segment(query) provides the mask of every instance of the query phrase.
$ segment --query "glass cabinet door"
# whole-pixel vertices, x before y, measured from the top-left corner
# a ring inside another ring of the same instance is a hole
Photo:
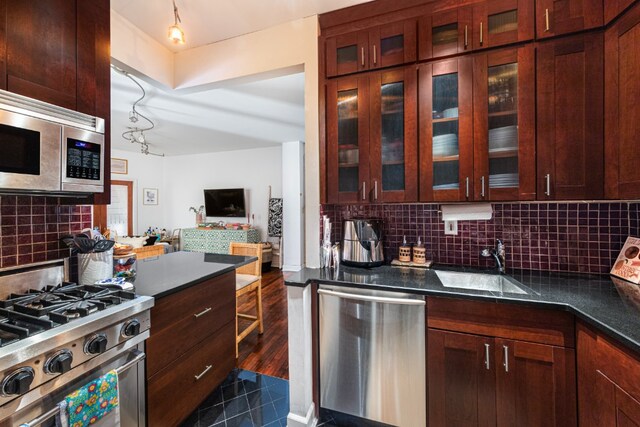
[[[408,20],[379,26],[371,30],[368,37],[370,47],[369,60],[370,68],[372,69],[392,66],[416,61],[416,20],[410,19]]]
[[[420,111],[420,154],[421,158],[420,177],[420,198],[424,201],[449,201],[466,200],[472,197],[471,181],[473,177],[473,140],[471,107],[472,97],[472,80],[471,61],[468,57],[422,65],[419,70],[420,86],[420,105],[425,107]]]
[[[369,130],[368,81],[367,77],[348,77],[328,82],[327,91],[327,166],[328,198],[330,203],[368,201],[369,161]]]
[[[417,201],[417,163],[416,124],[416,88],[415,67],[379,73],[371,76],[371,149],[372,201]]]
[[[424,60],[462,53],[472,49],[473,28],[472,27],[472,7],[460,7],[455,9],[436,13],[420,18],[418,25],[419,60]]]
[[[353,73],[368,69],[368,36],[366,31],[361,31],[343,35],[327,38],[326,43],[326,71],[327,77],[331,77],[341,75]]]
[[[476,5],[473,12],[474,30],[473,45],[475,49],[492,47],[533,39],[534,33],[534,2],[526,0],[487,0]]]
[[[475,60],[474,79],[477,85],[474,91],[477,123],[474,123],[475,131],[475,144],[476,200],[529,199],[535,197],[535,140],[534,54],[532,45],[523,48],[500,51],[478,56]]]

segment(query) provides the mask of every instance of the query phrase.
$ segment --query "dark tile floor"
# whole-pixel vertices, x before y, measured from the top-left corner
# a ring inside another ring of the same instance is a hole
[[[287,380],[282,379],[244,370],[234,369],[220,386],[210,395],[203,402],[180,427],[233,427],[237,426],[248,427],[285,427],[289,410],[289,385]]]

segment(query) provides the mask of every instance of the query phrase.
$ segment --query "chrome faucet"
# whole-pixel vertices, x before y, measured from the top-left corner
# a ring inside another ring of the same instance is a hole
[[[505,247],[503,243],[500,239],[496,239],[496,248],[484,248],[480,254],[484,257],[488,257],[492,256],[496,262],[496,266],[500,274],[505,274],[505,266],[506,260]]]

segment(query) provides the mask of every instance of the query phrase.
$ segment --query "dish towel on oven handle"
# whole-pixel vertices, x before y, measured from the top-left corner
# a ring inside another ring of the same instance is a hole
[[[58,405],[60,411],[56,419],[56,427],[83,427],[87,426],[104,427],[120,427],[118,384],[118,375],[115,369],[94,380],[67,396]]]

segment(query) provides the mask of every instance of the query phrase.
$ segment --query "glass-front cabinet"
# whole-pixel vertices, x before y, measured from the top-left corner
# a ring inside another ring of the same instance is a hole
[[[473,21],[474,30],[473,45],[474,49],[487,48],[533,39],[534,33],[534,2],[529,0],[488,0],[475,4],[473,14]]]
[[[467,57],[442,61],[422,65],[419,69],[420,141],[420,199],[424,201],[456,201],[473,200],[473,128],[472,105],[472,59]]]
[[[333,203],[350,203],[368,200],[367,186],[369,181],[369,91],[368,78],[364,76],[356,76],[329,81],[327,85],[327,190],[328,202]]]
[[[419,50],[418,55],[420,60],[427,60],[433,58],[443,57],[466,52],[471,50],[473,46],[473,26],[472,7],[468,6],[434,13],[420,18],[418,25],[418,46]]]
[[[408,20],[381,25],[368,29],[326,38],[326,73],[327,77],[339,76],[367,70],[372,70],[416,61],[416,30],[417,25],[415,19]]]
[[[392,70],[376,72],[365,76],[345,77],[329,81],[327,85],[327,195],[329,203],[355,203],[417,201],[417,105],[416,74],[414,66]]]
[[[370,116],[370,154],[372,197],[372,202],[404,202],[417,200],[417,131],[416,72],[414,66],[375,73],[370,76],[371,105]]]
[[[533,45],[519,48],[502,50],[476,56],[474,60],[474,180],[474,200],[535,200],[535,87],[534,50]]]

